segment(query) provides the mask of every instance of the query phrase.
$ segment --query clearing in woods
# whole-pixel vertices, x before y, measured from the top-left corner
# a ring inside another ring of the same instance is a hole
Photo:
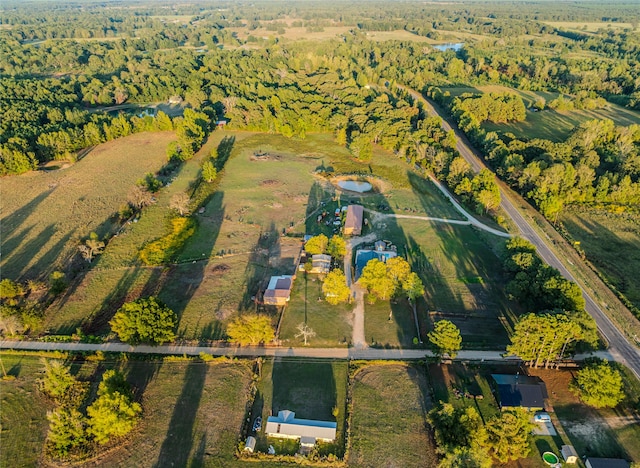
[[[529,109],[537,99],[544,98],[547,104],[558,97],[559,93],[526,91],[499,85],[485,85],[487,86],[442,88],[443,91],[448,91],[453,95],[459,95],[465,93],[507,92],[517,94],[522,98],[527,109],[526,114],[526,120],[522,122],[502,123],[483,122],[482,127],[488,131],[495,131],[501,133],[513,133],[516,137],[529,139],[540,138],[558,142],[565,140],[575,127],[586,121],[596,119],[609,119],[619,126],[627,126],[633,124],[640,124],[640,113],[608,102],[603,108],[592,110],[581,110],[559,111],[549,108],[536,112]]]

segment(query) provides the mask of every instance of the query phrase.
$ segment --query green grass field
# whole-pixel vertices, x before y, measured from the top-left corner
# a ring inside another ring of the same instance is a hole
[[[71,333],[81,326],[88,333],[105,333],[108,329],[108,321],[121,304],[145,295],[156,294],[179,314],[178,336],[183,339],[214,340],[224,337],[225,324],[240,312],[254,309],[252,299],[272,274],[292,274],[300,249],[300,240],[287,234],[319,233],[326,226],[316,223],[317,211],[355,201],[377,210],[382,205],[404,213],[460,219],[460,215],[428,182],[409,173],[409,165],[377,147],[371,163],[363,164],[353,160],[346,149],[332,142],[332,135],[312,134],[302,141],[291,140],[278,135],[256,134],[245,132],[214,132],[200,152],[180,168],[171,185],[163,188],[157,195],[157,202],[146,209],[138,221],[127,226],[121,234],[111,240],[104,253],[84,275],[51,307],[45,328],[56,333]],[[204,201],[205,212],[194,215],[199,227],[175,259],[178,265],[151,268],[140,265],[137,255],[144,244],[165,234],[169,201],[175,194],[192,188],[198,177],[201,160],[224,139],[230,149],[230,156],[215,186],[215,193]],[[333,177],[342,174],[363,174],[377,187],[373,193],[358,196],[337,191]],[[337,344],[350,337],[347,315],[335,329],[323,328],[331,333],[316,338],[321,345]],[[294,306],[291,314],[285,317],[283,338],[291,339],[299,322],[290,323],[288,319],[298,320],[299,306]],[[330,177],[322,177],[315,172],[323,169]],[[266,157],[256,158],[254,153],[266,153]]]
[[[145,361],[118,361],[106,360],[101,363],[78,361],[71,367],[80,379],[96,381],[105,369],[117,366],[125,373],[143,407],[143,420],[120,447],[98,457],[94,462],[101,466],[137,467],[142,466],[229,466],[236,463],[235,451],[243,422],[251,377],[250,361],[205,363],[195,360],[184,362],[173,362],[157,360]],[[54,406],[37,390],[35,379],[39,377],[42,366],[38,357],[6,355],[1,356],[7,371],[18,378],[14,381],[0,382],[2,398],[2,423],[0,464],[4,466],[21,467],[41,465],[41,456],[47,429],[46,412]]]
[[[368,365],[357,373],[352,381],[352,413],[350,423],[351,438],[348,462],[349,466],[377,468],[383,466],[412,467],[421,467],[430,468],[436,466],[437,459],[434,443],[425,423],[425,416],[432,406],[426,373],[424,367],[416,367],[399,364],[391,365]]]
[[[128,193],[138,179],[148,172],[156,172],[166,161],[165,146],[176,137],[172,132],[160,133],[143,133],[112,141],[96,147],[77,163],[63,169],[48,172],[38,171],[17,176],[3,178],[1,186],[2,210],[0,230],[2,257],[0,264],[4,277],[16,279],[37,278],[45,279],[54,268],[65,269],[70,259],[77,255],[77,244],[93,230],[103,237],[116,227],[112,217],[127,200]]]
[[[508,344],[508,329],[520,312],[516,304],[508,300],[504,292],[501,261],[494,251],[503,241],[478,232],[469,227],[409,219],[394,219],[384,218],[373,222],[381,234],[381,238],[390,240],[398,247],[398,253],[405,256],[424,283],[427,303],[420,301],[418,305],[418,317],[423,341],[435,320],[446,319],[452,321],[460,328],[463,338],[463,347],[469,349],[498,348]],[[385,347],[410,346],[416,333],[411,309],[404,299],[390,302],[377,302],[374,306],[366,305],[365,328],[367,341]],[[392,320],[388,321],[389,311],[393,311]]]
[[[344,455],[345,443],[345,422],[348,367],[347,362],[322,360],[318,361],[308,360],[279,358],[265,360],[262,366],[261,378],[258,384],[258,390],[251,414],[252,421],[258,416],[262,416],[263,420],[262,430],[257,434],[259,450],[265,452],[269,444],[274,445],[277,454],[295,454],[296,445],[277,439],[267,438],[265,432],[267,416],[276,415],[282,410],[290,410],[295,412],[297,418],[331,421],[337,421],[337,434],[335,443],[325,445],[322,450],[326,453],[332,453],[340,458]]]
[[[640,308],[640,284],[637,280],[640,276],[640,214],[626,213],[617,214],[604,211],[589,210],[587,211],[565,211],[561,216],[561,221],[574,240],[579,242],[587,257],[623,295],[638,308]]]
[[[443,88],[443,91],[448,91],[455,96],[468,92],[474,93],[481,92],[511,92],[519,95],[523,100],[527,109],[525,122],[501,124],[486,122],[481,126],[488,131],[495,131],[504,133],[509,132],[520,138],[542,138],[557,142],[565,140],[573,128],[588,120],[597,119],[610,119],[620,126],[627,126],[633,124],[640,124],[640,113],[608,102],[605,108],[593,110],[558,111],[548,108],[538,112],[533,112],[528,108],[540,97],[545,99],[547,103],[558,97],[559,93],[526,91],[498,85],[487,85],[475,88],[467,87]]]
[[[352,306],[348,304],[333,306],[327,303],[322,292],[322,280],[320,275],[309,274],[306,282],[304,272],[299,272],[296,278],[289,303],[286,307],[282,321],[279,338],[284,346],[304,346],[304,341],[302,337],[295,337],[299,332],[297,328],[299,324],[306,322],[310,328],[314,330],[316,336],[309,339],[308,344],[313,347],[326,347],[345,346],[351,341],[351,334]]]

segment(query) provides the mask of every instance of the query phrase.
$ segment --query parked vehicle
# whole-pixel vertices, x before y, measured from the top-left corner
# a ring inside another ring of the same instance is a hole
[[[539,412],[534,415],[534,421],[537,422],[550,422],[551,420],[550,416],[548,413],[544,412]]]
[[[261,417],[257,417],[254,421],[253,427],[253,431],[256,432],[260,431],[261,429],[262,423],[262,419]]]

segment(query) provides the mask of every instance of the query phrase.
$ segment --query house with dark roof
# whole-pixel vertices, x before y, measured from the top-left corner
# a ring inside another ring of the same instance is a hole
[[[605,458],[596,458],[590,457],[585,460],[585,464],[586,468],[630,468],[630,463],[625,460],[621,459]]]
[[[548,397],[546,386],[542,380],[538,377],[516,374],[492,374],[491,376],[495,382],[497,390],[499,404],[501,409],[518,407],[533,411],[543,410],[545,406],[544,400]]]
[[[278,416],[272,416],[268,417],[265,431],[268,437],[273,437],[295,439],[300,439],[301,446],[306,447],[314,447],[317,441],[330,442],[334,441],[336,437],[337,426],[336,422],[302,419],[295,418],[295,412],[287,410],[282,410],[278,412]]]
[[[267,305],[284,306],[289,301],[293,280],[293,276],[285,275],[280,276],[272,276],[270,280],[267,288],[263,296],[263,303]]]
[[[346,212],[346,217],[344,227],[344,235],[360,235],[362,231],[362,227],[364,216],[364,208],[360,205],[349,205]]]

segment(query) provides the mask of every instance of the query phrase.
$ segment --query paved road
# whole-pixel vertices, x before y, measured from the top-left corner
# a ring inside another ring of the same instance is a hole
[[[638,379],[640,379],[640,353],[616,327],[583,287],[583,293],[586,303],[586,310],[595,320],[599,330],[609,344],[609,351],[613,359],[624,364],[633,371]],[[508,193],[509,189],[501,185],[501,207],[511,218],[517,226],[522,236],[535,245],[540,256],[550,265],[558,269],[564,277],[579,284],[548,245],[546,240],[535,230],[523,216],[511,200]],[[457,139],[456,148],[472,167],[475,173],[486,167],[481,158],[472,148],[465,136],[459,129],[446,120],[445,116],[417,91],[401,87],[410,93],[413,98],[424,103],[428,111],[443,118],[443,128],[447,131],[454,129]]]
[[[293,357],[327,359],[397,360],[403,360],[422,359],[426,357],[433,357],[433,353],[427,350],[411,349],[346,348],[274,347],[217,347],[172,345],[152,346],[143,345],[133,346],[121,343],[105,343],[99,344],[77,343],[53,343],[29,341],[0,341],[0,349],[35,350],[85,352],[92,352],[101,351],[106,352],[198,356],[201,352],[217,356],[246,357],[268,356],[277,357]],[[520,359],[513,357],[503,357],[504,351],[463,351],[458,354],[456,360],[463,361],[500,361],[518,363]],[[605,351],[592,354],[574,356],[577,361],[595,355],[603,358],[612,359],[611,355]]]

